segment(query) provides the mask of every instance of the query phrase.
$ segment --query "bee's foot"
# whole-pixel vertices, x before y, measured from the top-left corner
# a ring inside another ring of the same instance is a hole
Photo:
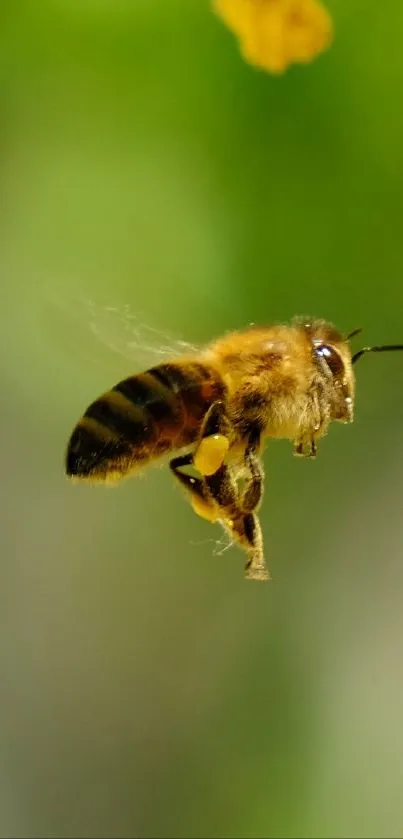
[[[304,447],[303,443],[298,444],[295,448],[293,453],[295,457],[315,460],[317,452],[315,443],[312,441],[309,445],[309,447]]]
[[[271,579],[268,569],[264,560],[255,561],[251,560],[251,562],[246,566],[245,571],[245,579],[251,580],[266,581]]]

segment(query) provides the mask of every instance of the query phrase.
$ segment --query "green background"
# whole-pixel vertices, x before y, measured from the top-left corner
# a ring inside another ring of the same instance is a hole
[[[163,331],[199,343],[250,322],[284,320],[302,312],[331,319],[344,331],[363,325],[365,343],[403,340],[403,48],[402,0],[329,0],[337,35],[332,49],[309,66],[293,68],[279,79],[256,71],[241,61],[235,40],[211,11],[208,0],[15,0],[0,9],[0,169],[1,382],[0,793],[1,836],[243,837],[286,836],[402,837],[403,825],[403,601],[403,358],[397,355],[364,359],[358,369],[356,421],[352,427],[333,426],[314,463],[295,460],[289,442],[270,444],[265,460],[268,481],[261,519],[273,582],[264,586],[243,581],[243,556],[236,548],[215,556],[220,530],[197,518],[162,468],[112,490],[68,484],[63,473],[64,446],[79,415],[99,393],[142,366],[147,340],[130,334],[134,323]]]

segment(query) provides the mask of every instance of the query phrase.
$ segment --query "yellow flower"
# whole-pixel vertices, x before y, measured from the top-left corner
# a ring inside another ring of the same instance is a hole
[[[331,44],[333,30],[332,21],[326,9],[316,0],[213,0],[216,12],[239,39],[242,54],[249,63],[274,73],[282,73],[292,62],[307,63]]]

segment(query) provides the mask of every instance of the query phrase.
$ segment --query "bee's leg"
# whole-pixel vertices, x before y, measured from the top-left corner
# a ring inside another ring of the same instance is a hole
[[[270,580],[270,575],[263,554],[263,540],[260,522],[256,514],[250,513],[242,517],[242,529],[237,536],[247,551],[248,559],[245,568],[245,578],[259,580]]]
[[[261,437],[260,429],[251,433],[244,457],[244,464],[249,472],[241,497],[241,507],[244,513],[252,512],[257,509],[262,499],[264,476],[263,467],[258,455],[260,447]]]
[[[257,580],[270,580],[270,575],[263,554],[263,541],[261,527],[257,515],[252,513],[240,516],[231,520],[225,520],[222,522],[225,528],[234,540],[246,551],[247,559],[245,566],[245,578]]]
[[[325,427],[329,424],[329,410],[327,404],[324,400],[323,390],[316,385],[311,397],[311,411],[312,423],[295,443],[294,454],[299,457],[303,457],[315,459],[317,452],[316,438],[323,436]]]
[[[183,488],[187,491],[191,505],[196,514],[212,522],[217,521],[220,517],[219,511],[210,496],[202,479],[191,476],[179,470],[184,467],[193,465],[193,457],[191,453],[186,455],[179,456],[170,461],[169,465],[172,472]]]
[[[204,418],[199,437],[193,457],[193,462],[196,469],[204,476],[209,476],[214,474],[220,467],[223,463],[230,445],[230,424],[226,414],[225,402],[217,401],[211,405]]]
[[[316,436],[321,427],[322,424],[319,405],[317,397],[313,399],[312,406],[312,411],[314,419],[314,423],[313,428],[307,429],[306,433],[299,438],[295,444],[294,455],[298,457],[302,457],[311,459],[315,459],[317,453]]]
[[[224,463],[214,474],[205,477],[205,484],[218,509],[218,517],[231,536],[246,552],[248,557],[245,568],[245,576],[250,579],[268,580],[269,576],[263,553],[263,541],[259,522],[256,515],[249,513],[245,515],[241,507],[237,485],[228,467]]]
[[[263,554],[263,546],[260,525],[256,516],[252,513],[245,514],[240,507],[238,488],[227,466],[222,465],[215,474],[202,479],[191,476],[181,471],[182,468],[193,465],[193,459],[192,454],[177,457],[170,462],[171,471],[188,493],[191,505],[197,514],[211,522],[220,521],[233,539],[246,551],[248,557],[245,568],[245,576],[249,579],[268,580],[269,576]]]
[[[313,436],[308,440],[301,440],[296,443],[294,451],[294,456],[312,459],[316,459],[317,449],[316,442]]]

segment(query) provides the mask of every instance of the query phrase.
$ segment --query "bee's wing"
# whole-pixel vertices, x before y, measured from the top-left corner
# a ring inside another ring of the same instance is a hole
[[[147,369],[170,358],[197,353],[197,349],[194,345],[163,332],[153,326],[148,325],[143,316],[133,312],[128,304],[120,305],[90,300],[69,301],[65,299],[51,302],[47,330],[52,330],[52,339],[63,353],[68,355],[70,361],[75,367],[87,364],[112,370],[118,375]]]
[[[185,354],[196,353],[196,347],[189,343],[148,324],[140,312],[134,313],[128,304],[119,307],[112,305],[106,305],[102,307],[96,307],[93,302],[86,302],[89,310],[89,325],[91,333],[111,351],[139,364],[143,369],[166,359]]]

